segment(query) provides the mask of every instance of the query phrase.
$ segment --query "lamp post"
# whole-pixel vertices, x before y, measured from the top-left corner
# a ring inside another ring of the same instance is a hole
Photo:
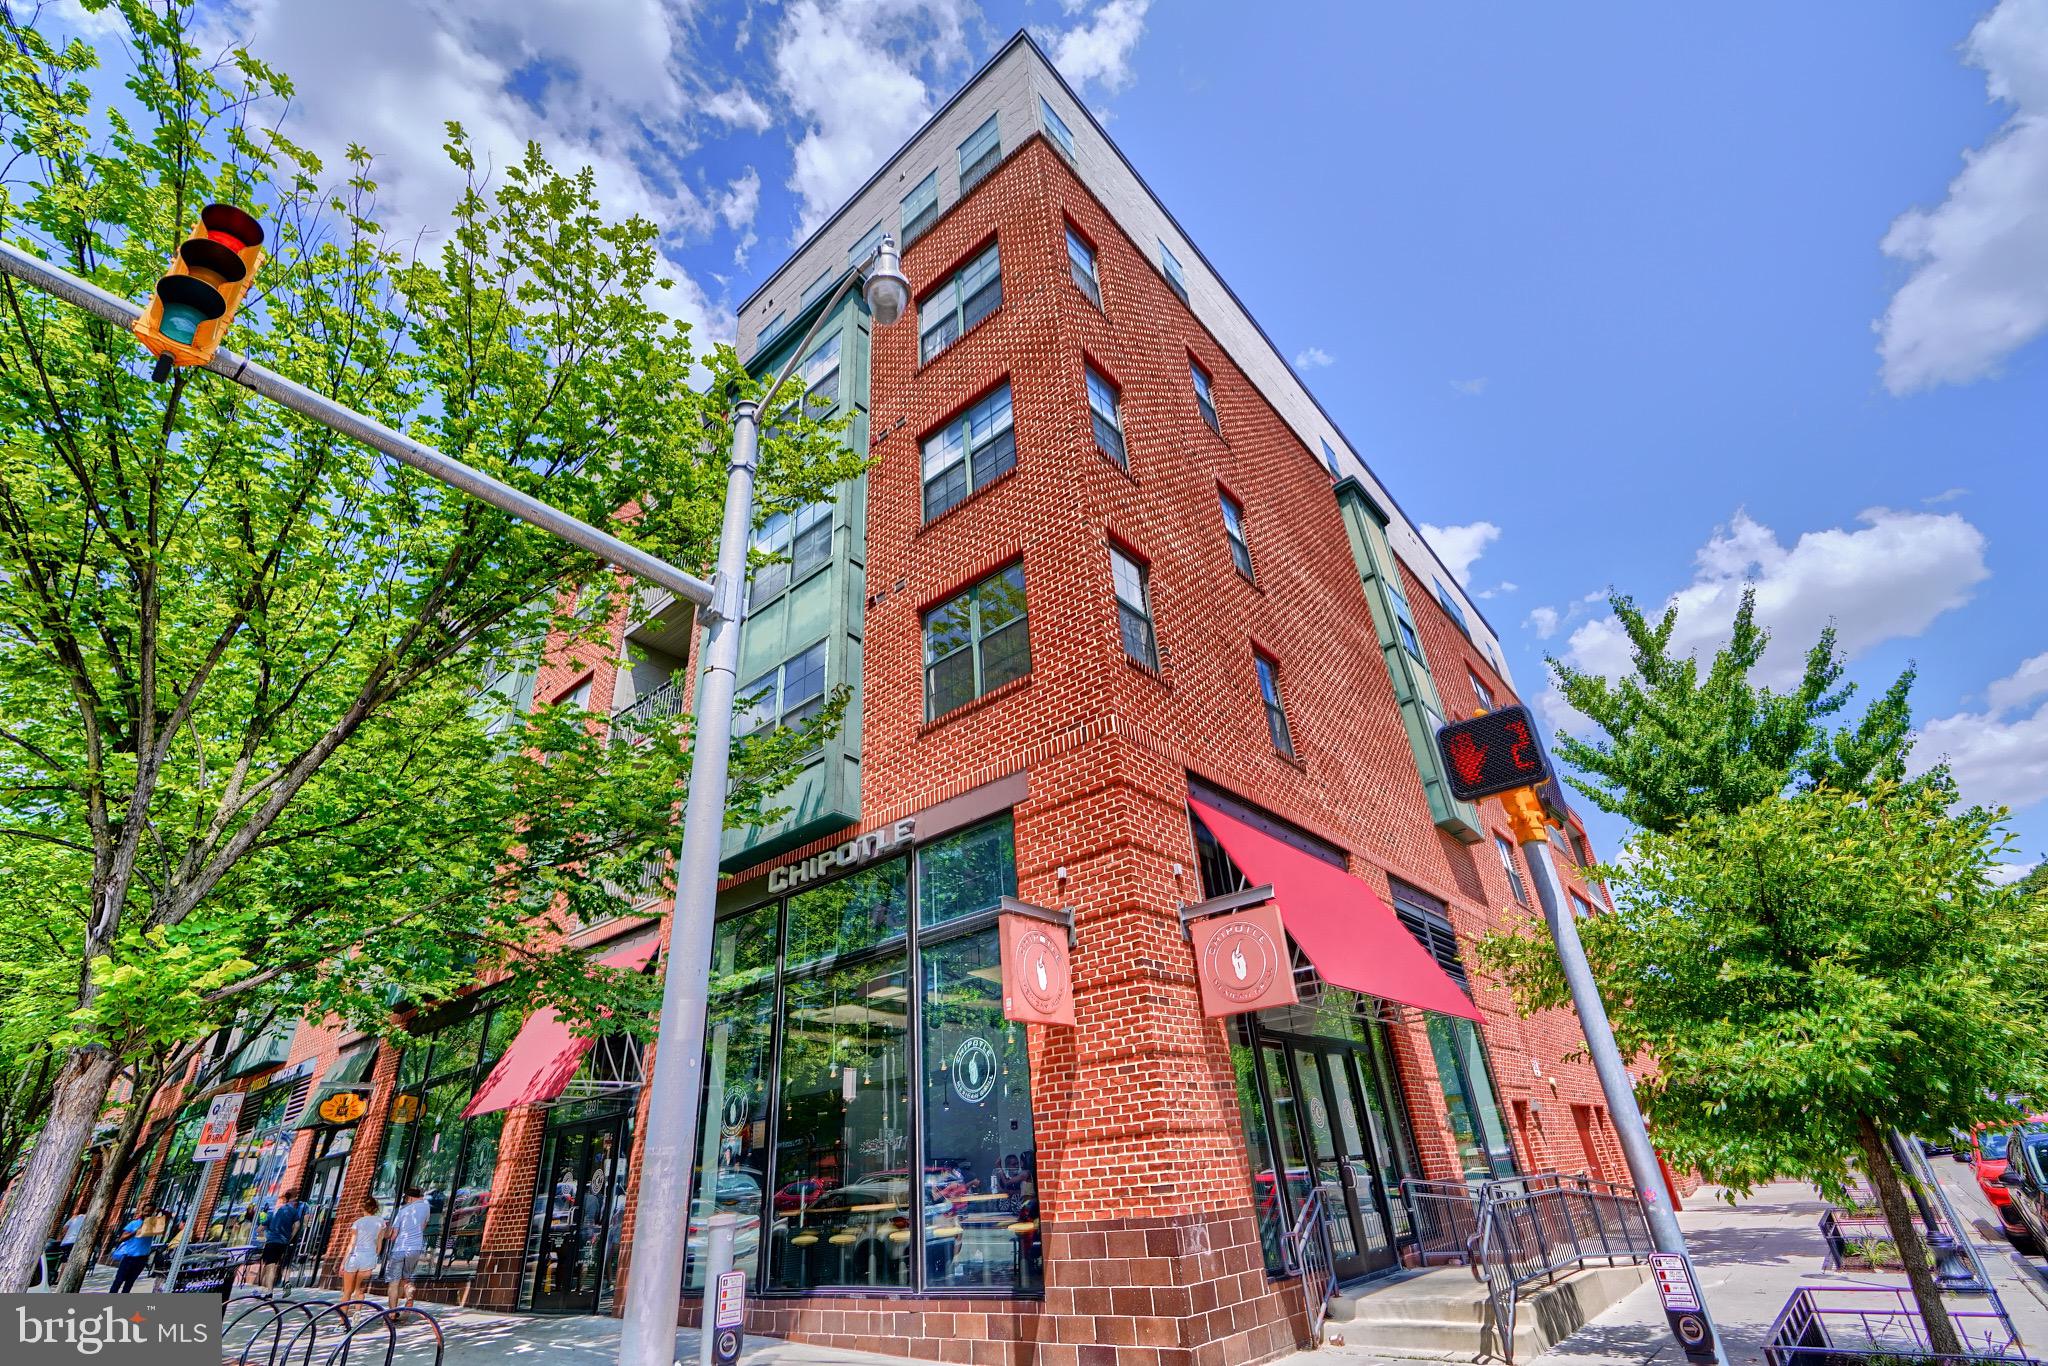
[[[750,531],[761,414],[753,400],[734,403],[727,491],[711,602],[704,613],[706,623],[695,697],[695,746],[675,878],[676,891],[648,1110],[643,1133],[633,1249],[626,1288],[619,1366],[671,1366],[686,1253],[691,1160],[704,1080],[702,1069],[719,859],[726,794],[740,629],[744,614],[746,553]],[[769,419],[779,412],[780,392],[821,327],[855,279],[862,279],[866,303],[877,326],[892,326],[909,307],[910,293],[893,238],[884,236],[870,259],[843,279],[765,392]]]

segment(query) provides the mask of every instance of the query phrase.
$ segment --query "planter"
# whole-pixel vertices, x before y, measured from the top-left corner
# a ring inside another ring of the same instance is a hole
[[[1827,1248],[1824,1264],[1830,1269],[1903,1270],[1904,1265],[1887,1223],[1881,1216],[1832,1208],[1821,1216],[1819,1227]]]
[[[1950,1310],[1949,1316],[1965,1349],[1961,1356],[1937,1359],[1928,1347],[1925,1326],[1907,1286],[1806,1287],[1794,1292],[1775,1322],[1762,1352],[1768,1366],[1858,1366],[1861,1362],[1895,1366],[1939,1360],[1959,1363],[1994,1362],[2004,1366],[2043,1366],[2023,1354],[2001,1307],[1982,1310]]]

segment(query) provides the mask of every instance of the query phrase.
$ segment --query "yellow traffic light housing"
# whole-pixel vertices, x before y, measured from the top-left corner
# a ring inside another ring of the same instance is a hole
[[[180,246],[167,274],[158,280],[148,307],[131,328],[142,345],[158,358],[152,378],[162,381],[174,366],[203,366],[212,358],[263,258],[263,229],[247,212],[229,204],[211,204],[202,210],[200,220]]]

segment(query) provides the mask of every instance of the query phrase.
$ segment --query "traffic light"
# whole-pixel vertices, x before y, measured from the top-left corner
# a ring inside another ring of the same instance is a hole
[[[248,213],[236,206],[215,203],[205,207],[187,239],[180,246],[167,274],[158,280],[149,305],[131,328],[142,345],[158,358],[152,378],[162,382],[174,366],[201,366],[212,358],[263,258],[264,231]]]
[[[1437,732],[1437,744],[1444,761],[1453,794],[1462,801],[1474,801],[1511,790],[1538,786],[1552,774],[1527,708],[1519,704],[1502,708],[1466,721],[1443,725]]]

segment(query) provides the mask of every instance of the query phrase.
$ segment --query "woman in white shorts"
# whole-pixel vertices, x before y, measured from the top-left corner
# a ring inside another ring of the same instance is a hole
[[[383,1242],[387,1224],[376,1197],[365,1194],[362,1203],[362,1215],[353,1222],[340,1266],[343,1303],[360,1300],[366,1297],[370,1279],[380,1262]]]

